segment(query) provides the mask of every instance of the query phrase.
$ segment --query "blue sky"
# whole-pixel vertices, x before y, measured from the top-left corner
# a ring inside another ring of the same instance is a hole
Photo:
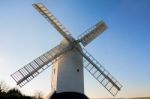
[[[84,0],[20,0],[1,0],[0,3],[0,46],[0,80],[4,80],[12,87],[16,86],[14,81],[11,79],[10,74],[11,74],[25,65],[29,62],[57,45],[63,38],[32,6],[33,3],[42,2],[70,31],[74,37],[76,37],[89,28],[101,20],[104,20],[108,26],[108,29],[99,37],[89,44],[86,48],[115,78],[123,85],[122,91],[118,95],[117,97],[126,97],[149,96],[150,88],[150,33],[149,35],[150,27],[150,0]],[[21,89],[25,94],[33,95],[37,91],[41,91],[45,95],[51,90],[50,86],[51,74],[51,67],[44,72]],[[104,97],[112,97],[102,86],[85,71],[85,92],[88,96],[93,98]]]

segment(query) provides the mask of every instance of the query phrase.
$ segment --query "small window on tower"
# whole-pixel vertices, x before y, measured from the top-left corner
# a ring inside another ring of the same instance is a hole
[[[77,72],[79,72],[79,69],[77,69]]]

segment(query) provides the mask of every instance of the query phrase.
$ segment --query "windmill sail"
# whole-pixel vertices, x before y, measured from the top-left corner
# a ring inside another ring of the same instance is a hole
[[[91,54],[90,54],[83,48],[82,52],[80,49],[76,48],[82,55],[84,58],[84,62],[83,60],[84,64],[84,68],[100,83],[114,96],[118,93],[119,90],[120,92],[122,85],[106,70]]]
[[[80,40],[84,47],[85,46],[88,44],[97,37],[104,31],[108,28],[107,27],[106,24],[102,21],[101,21],[95,25],[91,28],[86,31],[80,35],[79,35],[78,39]]]
[[[45,53],[31,62],[26,65],[22,68],[17,71],[10,76],[16,81],[17,85],[19,85],[21,87],[23,86],[34,78],[39,74],[42,72],[56,61],[56,58],[62,54],[72,48],[70,47],[72,46],[65,46],[61,44],[60,44],[49,51]],[[51,63],[51,64],[48,63],[52,62]]]
[[[59,33],[61,33],[62,36],[69,41],[70,41],[74,40],[72,36],[71,38],[70,32],[62,25],[50,11],[41,3],[36,3],[38,4],[33,4],[33,7],[42,15],[54,26]]]

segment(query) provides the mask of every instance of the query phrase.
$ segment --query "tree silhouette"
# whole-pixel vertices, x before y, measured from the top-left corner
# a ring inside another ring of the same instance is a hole
[[[34,98],[37,99],[42,99],[42,95],[43,97],[42,92],[39,91],[35,93]]]
[[[10,89],[7,93],[9,95],[19,96],[23,96],[21,92],[19,92],[21,91],[16,88],[12,88],[14,89]]]
[[[0,81],[0,99],[42,99],[41,96],[42,98],[42,94],[39,92],[36,93],[35,96],[27,96],[23,94],[22,94],[20,90],[16,88],[9,89],[9,88],[5,82],[4,81]]]

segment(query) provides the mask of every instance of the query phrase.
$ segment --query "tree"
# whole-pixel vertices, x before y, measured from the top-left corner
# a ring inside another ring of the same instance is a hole
[[[6,93],[9,89],[9,88],[5,82],[4,81],[0,81],[0,93],[2,94]]]
[[[35,96],[35,99],[43,99],[42,96],[43,96],[42,92],[36,92],[34,96]]]
[[[8,95],[19,96],[23,96],[21,92],[19,92],[21,91],[16,88],[12,88],[14,89],[10,89],[7,93]]]

